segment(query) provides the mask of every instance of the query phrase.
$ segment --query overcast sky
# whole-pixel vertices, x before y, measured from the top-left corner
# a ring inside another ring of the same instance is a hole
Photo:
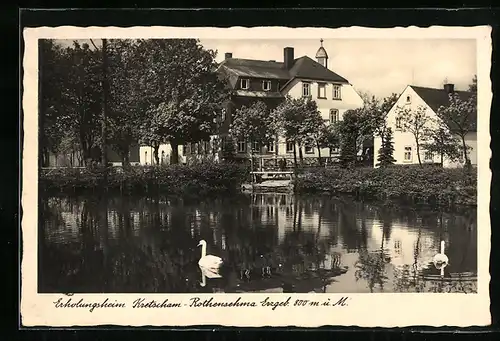
[[[324,41],[323,45],[329,56],[328,67],[348,80],[357,89],[368,92],[381,97],[389,95],[393,92],[400,93],[409,84],[431,87],[441,87],[445,78],[451,83],[455,83],[457,89],[466,89],[476,71],[476,40],[443,39],[439,40],[387,40],[333,39]],[[200,42],[207,48],[218,50],[218,61],[223,60],[225,52],[232,52],[234,58],[244,58],[283,61],[283,48],[289,46],[295,48],[295,58],[306,55],[314,59],[321,42],[319,38],[315,40],[242,40],[238,41],[228,40],[204,40]]]
[[[456,85],[456,90],[466,89],[476,71],[476,40],[444,39],[422,40],[410,39],[401,40],[387,39],[325,39],[323,45],[329,55],[328,68],[347,79],[356,89],[370,93],[380,97],[387,96],[394,92],[399,94],[408,84],[440,88],[445,80]],[[222,39],[218,40],[200,40],[204,47],[218,51],[217,61],[222,61],[226,52],[231,52],[234,58],[241,58],[283,61],[283,48],[288,46],[294,47],[296,58],[306,55],[314,59],[317,50],[320,46],[320,36],[316,39],[262,40],[251,40],[247,39],[235,40]]]

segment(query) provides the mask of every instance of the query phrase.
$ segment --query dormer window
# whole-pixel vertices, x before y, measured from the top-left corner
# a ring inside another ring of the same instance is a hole
[[[341,86],[339,85],[333,85],[333,99],[340,100],[341,98]]]
[[[305,97],[310,97],[311,95],[310,83],[302,83],[302,96]]]
[[[270,91],[271,89],[271,81],[268,81],[266,80],[262,82],[262,89],[265,91]]]
[[[247,79],[241,79],[240,81],[240,85],[241,89],[245,89],[243,90],[249,89],[249,80]]]
[[[318,98],[321,99],[326,99],[326,84],[324,83],[318,83]]]

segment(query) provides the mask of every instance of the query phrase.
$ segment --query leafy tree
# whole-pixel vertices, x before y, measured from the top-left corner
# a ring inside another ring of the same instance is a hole
[[[374,97],[365,105],[364,109],[368,112],[367,116],[371,118],[370,119],[374,135],[381,138],[382,146],[385,142],[384,140],[387,135],[387,129],[388,129],[386,117],[391,109],[396,103],[399,96],[394,93],[387,97],[386,97],[380,101]]]
[[[168,142],[170,137],[169,134],[169,129],[172,123],[170,121],[171,119],[175,119],[177,113],[175,104],[171,102],[169,103],[160,103],[157,107],[153,107],[146,112],[146,114],[149,119],[144,121],[140,127],[140,142],[150,146],[153,148],[153,155],[156,165],[160,165],[159,154],[159,149],[160,145]]]
[[[243,106],[235,111],[229,129],[231,136],[239,140],[245,141],[247,145],[250,144],[250,156],[253,161],[253,144],[255,143],[260,146],[268,143],[272,141],[276,135],[271,115],[269,115],[269,110],[264,102],[260,101],[256,101],[251,106]]]
[[[157,123],[161,122],[163,126],[155,131],[163,133],[162,139],[153,139],[154,141],[163,140],[170,143],[172,150],[171,163],[178,163],[178,146],[189,142],[194,143],[206,140],[215,133],[217,116],[223,108],[222,106],[228,95],[227,83],[219,77],[215,60],[216,52],[211,50],[207,50],[195,39],[152,39],[138,41],[138,52],[137,63],[143,71],[137,82],[142,91],[142,98],[148,107],[152,107],[161,118]],[[147,136],[143,136],[142,141],[151,139]]]
[[[222,158],[227,161],[234,161],[235,157],[236,151],[233,138],[228,136],[221,141],[222,151]]]
[[[458,160],[462,154],[462,151],[460,147],[460,143],[456,136],[452,134],[447,126],[439,119],[439,125],[436,129],[428,130],[427,142],[422,144],[422,147],[426,150],[432,153],[437,153],[440,157],[440,163],[442,167],[443,165],[444,157],[446,157],[452,161]]]
[[[446,123],[452,133],[457,135],[461,139],[462,145],[461,149],[463,153],[466,166],[470,166],[469,152],[470,148],[466,143],[465,139],[467,134],[472,131],[477,127],[477,92],[471,91],[469,98],[464,98],[455,92],[449,94],[449,104],[445,106],[440,107],[437,112],[438,117]],[[478,89],[477,88],[477,78],[474,78],[472,84],[468,87],[473,90]]]
[[[73,145],[85,154],[79,159],[90,159],[90,149],[97,143],[95,127],[92,126],[99,111],[99,96],[97,89],[99,82],[99,76],[95,73],[97,65],[94,52],[86,44],[82,45],[76,42],[72,46],[64,48],[53,40],[45,39],[39,41],[40,62],[39,87],[40,124],[39,128],[40,136],[39,144],[40,152],[40,162],[42,166],[48,165],[48,152],[56,153],[65,152]]]
[[[65,122],[59,118],[62,113],[61,107],[61,89],[63,82],[63,76],[58,68],[63,58],[63,49],[51,39],[41,39],[39,42],[39,158],[40,166],[48,166],[48,152],[57,152],[66,130],[66,126],[67,122]]]
[[[356,91],[363,101],[365,107],[368,103],[370,103],[374,97],[369,91],[365,91],[360,89],[356,89]]]
[[[297,158],[296,145],[299,141],[301,137],[300,134],[300,127],[302,115],[301,111],[304,100],[302,99],[298,99],[287,96],[283,102],[272,112],[273,122],[280,136],[284,136],[287,142],[293,142],[294,146],[293,151],[295,168],[297,165]]]
[[[431,119],[427,114],[425,106],[419,106],[415,109],[409,108],[397,108],[396,120],[400,122],[401,128],[403,132],[408,132],[412,134],[414,138],[416,145],[416,151],[419,164],[421,165],[420,149],[425,140],[428,135],[429,128],[429,124],[433,121]]]
[[[304,101],[302,114],[303,116],[302,122],[299,128],[299,135],[301,141],[310,142],[314,142],[318,150],[318,160],[321,165],[321,151],[320,140],[322,136],[322,130],[325,126],[323,119],[319,110],[316,102],[308,98],[308,99]],[[300,152],[301,158],[301,163],[304,161]]]
[[[146,118],[145,114],[148,108],[147,103],[143,99],[143,93],[138,81],[144,71],[137,62],[146,51],[140,49],[137,41],[126,39],[113,39],[109,41],[107,50],[108,58],[108,76],[110,93],[109,108],[109,142],[114,150],[121,156],[123,165],[126,166],[130,165],[129,157],[131,145],[139,140],[140,136],[140,123]]]
[[[384,133],[384,137],[382,140],[382,145],[379,151],[377,161],[378,161],[377,166],[384,167],[394,164],[397,161],[393,157],[394,150],[392,129],[389,126]]]
[[[72,141],[78,141],[79,149],[82,153],[82,159],[86,161],[97,156],[91,153],[93,148],[97,146],[100,140],[99,127],[99,117],[101,110],[101,78],[100,59],[98,51],[90,48],[88,44],[79,44],[76,40],[71,47],[63,48],[59,46],[51,40],[41,42],[41,70],[40,83],[41,91],[41,134],[40,139],[42,147],[53,152],[57,152],[63,138]]]
[[[369,112],[361,108],[346,111],[343,116],[343,120],[339,122],[340,140],[340,161],[345,166],[354,166],[357,159],[357,154],[366,138],[371,137],[373,132],[372,121]]]
[[[474,75],[472,80],[468,87],[468,91],[472,92],[473,93],[477,93],[477,75]]]
[[[309,140],[317,140],[319,137],[319,131],[324,124],[319,111],[315,102],[308,98],[292,98],[289,96],[272,112],[273,122],[280,135],[284,136],[287,141],[294,143],[294,163],[297,167],[297,144],[299,147],[299,156],[302,163],[303,160],[301,147]]]
[[[319,131],[319,135],[317,139],[318,149],[323,148],[329,148],[330,150],[334,148],[338,148],[340,145],[340,140],[339,123],[331,123],[327,125],[324,124],[322,128]]]

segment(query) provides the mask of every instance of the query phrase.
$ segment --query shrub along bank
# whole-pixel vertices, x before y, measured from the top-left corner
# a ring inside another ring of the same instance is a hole
[[[477,169],[467,172],[463,169],[445,169],[438,167],[393,166],[385,168],[353,168],[349,169],[337,168],[328,168],[311,170],[299,175],[294,184],[296,193],[316,193],[327,192],[334,195],[346,194],[355,196],[362,199],[379,200],[412,204],[419,204],[443,206],[470,205],[477,205]]]
[[[239,190],[243,182],[248,176],[248,169],[240,165],[229,163],[201,163],[192,165],[172,165],[155,167],[147,166],[136,166],[125,169],[114,167],[108,168],[107,179],[103,168],[89,168],[81,169],[75,168],[45,169],[41,170],[39,185],[39,191],[54,192],[98,191],[105,188],[109,190],[119,190],[123,192],[149,192],[160,191],[167,194],[185,194],[204,195],[225,192],[231,192]]]

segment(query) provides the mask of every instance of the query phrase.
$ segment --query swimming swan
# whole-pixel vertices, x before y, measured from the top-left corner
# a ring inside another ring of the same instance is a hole
[[[211,271],[216,271],[220,268],[223,263],[222,259],[219,257],[212,255],[206,255],[206,250],[207,244],[205,240],[201,240],[198,245],[198,246],[202,246],[201,258],[200,259],[198,263],[201,268],[203,268],[207,269]]]
[[[442,241],[441,242],[441,248],[440,253],[436,254],[433,259],[433,262],[435,266],[437,269],[441,269],[447,266],[449,261],[449,260],[445,253],[444,254],[445,244],[444,240]]]
[[[218,273],[205,268],[201,266],[200,267],[202,278],[200,285],[201,287],[205,287],[207,283],[206,282],[206,278],[212,279],[217,278],[222,278],[222,276]]]

